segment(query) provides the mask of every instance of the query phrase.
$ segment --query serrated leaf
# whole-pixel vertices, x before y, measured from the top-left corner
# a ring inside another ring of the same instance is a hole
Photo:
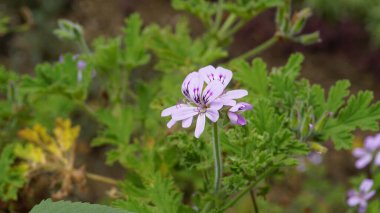
[[[129,211],[113,208],[106,206],[97,204],[83,203],[79,202],[61,201],[54,202],[50,199],[43,201],[39,204],[34,207],[33,208],[30,212],[31,213],[53,213],[51,212],[58,213],[72,213],[76,212],[85,213],[128,213]]]
[[[344,98],[348,96],[349,95],[349,91],[348,89],[350,86],[350,82],[346,80],[343,80],[336,82],[336,84],[330,88],[328,97],[326,105],[326,111],[332,112],[335,113],[344,103]]]

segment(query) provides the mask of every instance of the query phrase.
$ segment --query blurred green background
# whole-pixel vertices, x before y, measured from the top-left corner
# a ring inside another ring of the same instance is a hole
[[[97,36],[113,36],[120,33],[124,18],[133,12],[139,12],[146,24],[155,23],[162,25],[174,25],[183,14],[172,9],[169,0],[113,0],[107,1],[93,0],[0,0],[0,64],[19,73],[31,73],[35,65],[43,61],[56,61],[62,53],[69,52],[76,53],[78,47],[60,40],[53,35],[52,30],[56,28],[58,19],[65,18],[81,24],[85,30],[85,36],[89,44]],[[380,0],[311,0],[303,1],[297,0],[294,7],[296,9],[306,5],[312,8],[314,15],[306,27],[305,32],[320,31],[322,42],[316,45],[306,46],[285,42],[279,44],[260,55],[269,64],[275,66],[284,64],[291,53],[298,51],[302,52],[306,58],[302,72],[303,77],[307,78],[313,83],[317,83],[327,87],[340,79],[349,79],[352,83],[352,90],[367,89],[375,91],[375,97],[379,99],[380,49]],[[274,180],[275,186],[268,196],[266,201],[260,200],[259,205],[263,212],[346,212],[346,207],[344,194],[349,185],[348,181],[349,177],[357,173],[354,167],[354,160],[348,152],[339,152],[331,150],[324,156],[321,165],[315,165],[308,160],[303,160],[304,164],[302,168],[287,171],[284,179]],[[231,48],[231,57],[238,55],[256,46],[272,35],[274,31],[274,11],[268,11],[251,22],[238,32]],[[82,152],[84,161],[95,161],[92,166],[97,167],[102,167],[104,160],[104,150],[92,151],[88,154],[88,146],[84,145]],[[252,212],[252,207],[248,197],[239,204],[239,212]],[[84,200],[98,201],[104,198],[101,193],[96,193],[98,187],[102,191],[101,186],[94,185],[94,193]],[[201,25],[195,18],[190,21],[195,36],[203,30]],[[114,167],[104,172],[117,177],[118,168]],[[360,138],[362,133],[358,133],[358,140],[360,144]]]

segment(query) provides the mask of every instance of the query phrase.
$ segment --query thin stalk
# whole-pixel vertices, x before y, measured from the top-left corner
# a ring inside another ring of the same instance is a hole
[[[223,33],[224,35],[235,21],[237,17],[235,16],[237,15],[231,14],[230,14],[219,30],[218,32],[218,36],[223,36]]]
[[[216,16],[214,25],[215,29],[218,29],[221,23],[223,14],[223,8],[224,0],[219,0],[218,3],[218,8]]]
[[[215,174],[214,179],[214,194],[217,195],[219,191],[221,185],[222,171],[222,159],[220,145],[218,130],[218,125],[216,121],[213,126],[213,140],[214,160],[214,170]]]
[[[112,178],[107,177],[96,174],[90,173],[87,172],[86,174],[87,178],[100,182],[106,183],[112,185],[117,185],[118,181]]]
[[[235,58],[236,59],[247,59],[252,57],[256,55],[269,48],[273,45],[279,41],[279,37],[275,35],[269,39],[255,48]]]
[[[85,40],[83,35],[80,37],[79,44],[82,50],[85,54],[90,54],[91,52]]]
[[[253,189],[251,191],[250,189],[250,194],[252,202],[254,207],[254,211],[255,213],[259,213],[259,210],[258,205],[256,199],[255,193]]]
[[[228,209],[232,207],[238,201],[248,192],[254,187],[262,180],[266,177],[273,171],[277,168],[273,168],[261,174],[256,180],[252,182],[242,191],[233,199],[229,202],[223,207],[219,210],[222,212],[223,212]]]

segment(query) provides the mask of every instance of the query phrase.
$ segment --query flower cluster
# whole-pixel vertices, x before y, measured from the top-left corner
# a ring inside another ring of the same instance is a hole
[[[378,134],[374,136],[370,136],[365,139],[364,146],[363,148],[356,148],[352,153],[354,157],[358,158],[358,159],[355,164],[356,168],[361,169],[365,167],[370,164],[374,159],[374,165],[380,166],[380,151],[379,153],[380,147],[380,134]]]
[[[248,91],[239,89],[237,90],[225,91],[225,89],[231,80],[233,75],[231,71],[221,67],[214,68],[214,67],[210,65],[200,69],[198,72],[191,72],[185,79],[182,85],[182,92],[186,99],[185,103],[178,104],[163,110],[161,116],[171,116],[171,119],[167,125],[169,129],[177,122],[181,120],[183,129],[191,126],[194,117],[197,116],[197,119],[195,131],[195,137],[199,138],[205,127],[206,117],[213,122],[217,122],[219,118],[219,111],[225,106],[230,107],[228,111],[228,116],[232,124],[241,125],[245,125],[246,121],[240,113],[241,112],[252,109],[252,105],[244,102],[238,103],[235,100],[248,95]],[[206,87],[204,88],[204,83],[206,83]]]
[[[363,213],[366,211],[368,203],[368,200],[372,198],[375,195],[376,191],[374,190],[371,191],[371,189],[373,185],[373,181],[370,179],[366,179],[362,181],[359,191],[353,190],[353,189],[348,192],[348,199],[347,201],[348,205],[352,207],[357,206],[359,207],[359,213]]]

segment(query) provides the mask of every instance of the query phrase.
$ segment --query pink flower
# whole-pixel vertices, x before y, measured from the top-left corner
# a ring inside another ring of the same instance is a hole
[[[195,137],[199,138],[205,129],[206,117],[212,122],[216,122],[219,118],[219,111],[224,105],[233,106],[237,105],[235,99],[237,99],[245,96],[249,93],[244,90],[233,90],[225,93],[224,90],[232,78],[232,71],[219,67],[215,69],[212,65],[199,69],[199,72],[192,72],[186,77],[182,85],[182,92],[188,102],[184,104],[179,104],[163,110],[161,116],[171,116],[172,118],[167,125],[169,129],[178,121],[182,121],[182,126],[186,128],[190,127],[193,121],[193,117],[197,116],[197,119],[195,131]],[[204,88],[204,83],[206,83],[206,87]]]
[[[362,181],[359,191],[354,190],[350,190],[348,193],[348,197],[347,204],[352,207],[355,206],[359,206],[359,211],[360,213],[364,213],[366,210],[368,204],[368,200],[372,198],[375,195],[376,191],[374,190],[370,191],[373,185],[373,181],[370,179],[366,179]]]
[[[354,157],[358,158],[358,159],[355,164],[356,168],[361,169],[365,167],[370,164],[373,159],[374,159],[374,161],[375,165],[380,166],[380,151],[379,153],[380,145],[380,134],[375,135],[377,136],[369,136],[365,139],[364,146],[363,148],[356,148],[352,153]]]

